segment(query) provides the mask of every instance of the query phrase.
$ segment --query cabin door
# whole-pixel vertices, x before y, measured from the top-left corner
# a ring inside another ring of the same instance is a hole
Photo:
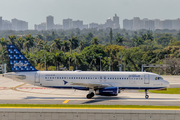
[[[40,83],[40,75],[37,73],[35,73],[35,83]]]
[[[144,84],[149,84],[150,83],[149,76],[150,75],[146,74],[144,76]]]

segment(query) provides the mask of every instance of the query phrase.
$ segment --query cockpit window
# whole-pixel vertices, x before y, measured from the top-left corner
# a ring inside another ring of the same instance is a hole
[[[156,77],[155,80],[163,80],[163,78],[161,77]]]

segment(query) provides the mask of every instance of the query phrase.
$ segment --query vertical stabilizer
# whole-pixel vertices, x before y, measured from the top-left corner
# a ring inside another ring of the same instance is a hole
[[[24,72],[33,71],[37,71],[24,56],[17,48],[15,45],[7,45],[8,56],[9,56],[11,68],[12,70],[12,72]]]

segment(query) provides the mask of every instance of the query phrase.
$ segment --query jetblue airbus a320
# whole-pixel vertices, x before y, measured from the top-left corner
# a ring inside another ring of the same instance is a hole
[[[19,81],[27,83],[44,87],[63,88],[70,89],[85,90],[90,92],[86,95],[88,99],[92,98],[94,95],[111,96],[117,96],[120,91],[124,89],[144,89],[145,91],[145,98],[148,99],[149,97],[147,93],[148,88],[149,89],[163,89],[168,87],[169,86],[169,82],[165,81],[160,75],[148,72],[107,72],[105,71],[101,72],[93,71],[95,72],[89,71],[78,71],[80,70],[74,71],[40,71],[36,70],[24,56],[17,48],[16,46],[12,45],[7,45],[8,56],[9,56],[12,73],[8,73],[4,74],[5,77],[9,77],[15,80],[19,80]]]

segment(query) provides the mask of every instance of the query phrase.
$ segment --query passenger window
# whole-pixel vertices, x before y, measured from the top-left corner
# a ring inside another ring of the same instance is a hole
[[[128,78],[127,77],[127,79],[128,79]]]
[[[104,78],[105,79],[106,79],[105,75]]]
[[[125,77],[124,79],[126,79]]]
[[[47,77],[44,78],[47,79]]]
[[[115,79],[116,79],[116,78],[115,77]]]
[[[51,80],[51,77],[50,78]]]
[[[123,79],[123,78],[122,77],[122,79]]]
[[[66,77],[63,78],[66,79]]]
[[[156,76],[155,80],[159,79],[157,78]]]

